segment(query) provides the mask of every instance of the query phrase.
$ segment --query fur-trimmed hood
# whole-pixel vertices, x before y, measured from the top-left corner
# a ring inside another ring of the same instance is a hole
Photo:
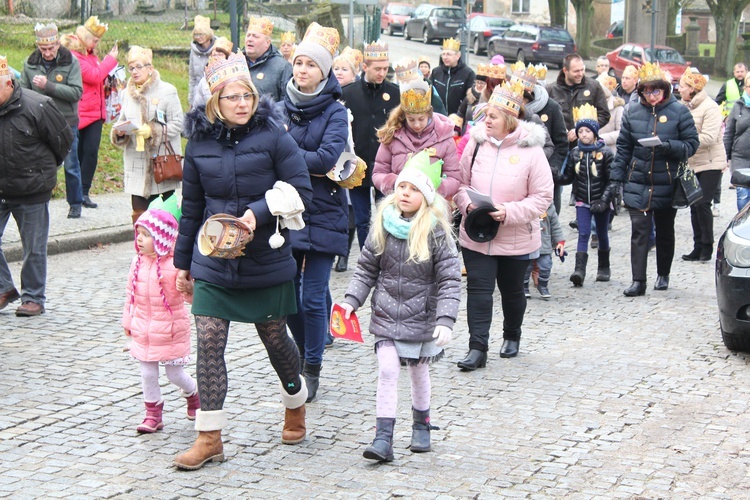
[[[189,139],[196,140],[215,139],[224,135],[223,131],[227,130],[224,124],[219,120],[211,124],[206,115],[204,105],[193,109],[185,115],[183,131],[183,136]],[[278,127],[282,127],[284,122],[283,112],[268,95],[262,95],[257,108],[246,128],[255,127],[261,128],[266,126],[270,123]]]
[[[546,133],[543,125],[541,125],[523,120],[519,120],[519,125],[517,129],[503,140],[503,145],[515,144],[519,147],[526,148],[538,146],[544,148]],[[477,144],[481,144],[488,140],[484,122],[480,123],[470,130],[471,137]]]

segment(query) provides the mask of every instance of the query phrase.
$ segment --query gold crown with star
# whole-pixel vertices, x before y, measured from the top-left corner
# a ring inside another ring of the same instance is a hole
[[[597,109],[592,105],[587,103],[578,107],[574,107],[572,111],[573,119],[574,123],[587,119],[597,123],[598,120]]]
[[[341,51],[340,56],[344,57],[351,61],[355,67],[356,71],[360,71],[363,60],[363,55],[361,51],[350,47],[346,47]]]
[[[418,68],[418,64],[416,60],[412,59],[403,59],[393,67],[399,84],[410,81],[414,79],[423,79],[422,75]]]
[[[506,111],[513,116],[518,117],[523,101],[523,87],[518,81],[512,82],[507,81],[501,86],[496,86],[488,101],[488,105],[491,105]]]
[[[387,42],[381,42],[381,40],[377,40],[376,42],[373,42],[364,46],[364,53],[363,55],[364,61],[388,61],[389,55],[389,51]]]
[[[448,50],[458,52],[460,51],[461,44],[460,41],[453,38],[448,38],[443,41],[442,48],[444,50]]]
[[[488,78],[502,79],[506,79],[507,73],[507,69],[505,65],[491,64],[483,64],[479,63],[477,69],[476,76],[482,76]]]
[[[100,23],[97,16],[90,16],[84,24],[84,28],[86,29],[97,38],[102,38],[108,29],[108,24]]]
[[[286,43],[291,44],[293,45],[296,41],[296,33],[292,31],[288,31],[290,32],[285,32],[281,34],[281,38],[280,41],[282,44]]]
[[[319,45],[324,48],[333,56],[337,50],[340,43],[340,36],[337,29],[328,27],[324,27],[316,22],[312,22],[308,27],[301,43],[311,42]]]
[[[650,82],[659,81],[663,80],[663,73],[661,68],[658,62],[652,64],[651,62],[647,62],[641,66],[639,70],[639,78],[641,83],[645,83]]]
[[[523,87],[525,91],[532,92],[539,78],[538,75],[538,68],[531,64],[525,66],[522,62],[518,61],[511,66],[512,72],[512,80],[517,80]],[[544,75],[546,79],[546,67],[544,67]]]
[[[251,76],[244,56],[240,53],[234,52],[226,59],[209,59],[209,62],[204,71],[206,81],[212,94],[221,89],[231,82],[244,80],[251,83]]]
[[[10,74],[7,59],[5,56],[0,56],[0,77],[3,76],[7,76]]]
[[[403,83],[400,87],[400,107],[405,113],[416,114],[429,112],[432,108],[431,104],[432,92],[428,83],[420,78]]]
[[[262,17],[250,17],[248,24],[247,32],[253,31],[258,32],[270,37],[273,31],[274,24],[270,19]]]
[[[50,23],[46,25],[39,23],[35,25],[35,35],[37,44],[48,44],[55,43],[59,38],[58,29],[55,23]]]

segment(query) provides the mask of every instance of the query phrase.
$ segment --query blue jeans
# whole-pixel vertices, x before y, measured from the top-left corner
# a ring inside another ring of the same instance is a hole
[[[524,281],[525,285],[529,283],[533,267],[533,262],[536,261],[539,268],[539,281],[549,282],[553,263],[551,254],[542,254],[536,259],[530,260],[525,274]]]
[[[293,252],[298,268],[295,284],[297,296],[297,313],[287,317],[287,322],[297,346],[304,348],[301,353],[307,363],[317,365],[321,364],[325,347],[326,333],[329,329],[328,319],[329,315],[327,299],[330,275],[335,255],[313,251],[306,252]],[[304,272],[301,271],[304,261]]]
[[[16,204],[0,203],[0,293],[5,293],[15,288],[10,270],[1,247],[3,234],[11,214],[18,225],[23,251],[23,262],[21,270],[21,302],[34,302],[44,306],[46,298],[47,252],[47,246],[50,222],[48,202],[32,204]]]
[[[736,186],[737,208],[740,212],[750,201],[750,189],[744,187]]]
[[[83,196],[80,164],[78,154],[78,150],[79,134],[77,126],[71,127],[73,135],[73,140],[70,151],[64,162],[64,167],[66,187],[66,200],[70,206],[80,206],[83,201]]]
[[[592,228],[592,216],[596,223],[595,229],[599,240],[599,248],[602,250],[610,250],[608,235],[608,228],[610,209],[600,213],[592,213],[588,207],[578,206],[576,209],[578,224],[578,229],[579,233],[577,247],[577,252],[588,253],[588,244]]]

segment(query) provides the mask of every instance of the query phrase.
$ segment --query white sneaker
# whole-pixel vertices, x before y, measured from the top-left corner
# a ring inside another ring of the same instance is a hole
[[[712,213],[713,217],[719,217],[720,215],[720,204],[714,204],[712,208]]]

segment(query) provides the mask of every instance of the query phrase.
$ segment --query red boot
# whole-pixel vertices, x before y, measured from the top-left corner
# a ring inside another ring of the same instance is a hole
[[[182,396],[186,398],[187,404],[187,418],[190,420],[195,420],[196,416],[196,412],[201,406],[199,394],[197,388],[192,394],[188,394],[182,391],[181,392]]]
[[[153,433],[165,427],[162,421],[163,408],[164,402],[161,400],[157,402],[145,402],[146,411],[146,415],[142,423],[137,428],[138,433]]]

